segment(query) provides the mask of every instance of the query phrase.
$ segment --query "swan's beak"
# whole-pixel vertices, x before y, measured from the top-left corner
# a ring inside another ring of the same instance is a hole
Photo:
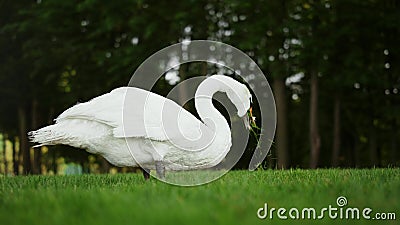
[[[250,107],[249,112],[250,122],[250,126],[253,127],[257,127],[255,119],[256,121],[256,117],[254,115],[253,117],[252,111],[252,107]]]
[[[255,118],[252,114],[252,108],[251,106],[248,112],[248,118],[245,116],[241,117],[243,118],[243,123],[244,121],[245,127],[249,130],[250,130],[252,125],[255,125]],[[249,120],[250,118],[250,122]]]

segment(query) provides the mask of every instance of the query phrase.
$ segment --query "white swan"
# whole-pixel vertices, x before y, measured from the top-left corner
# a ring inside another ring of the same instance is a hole
[[[172,100],[145,90],[133,87],[123,87],[115,89],[109,93],[97,97],[87,102],[78,104],[68,109],[56,118],[54,124],[29,133],[31,141],[40,144],[36,146],[62,144],[85,149],[90,153],[99,154],[112,164],[118,166],[141,166],[144,170],[145,179],[150,169],[156,169],[158,176],[163,178],[166,170],[182,170],[206,168],[212,167],[221,162],[229,151],[231,146],[231,132],[227,121],[212,104],[212,96],[217,92],[225,92],[237,109],[238,116],[243,117],[246,127],[249,128],[246,113],[250,109],[251,95],[246,86],[229,77],[221,75],[213,75],[204,80],[197,88],[195,96],[195,107],[202,121],[199,120]]]

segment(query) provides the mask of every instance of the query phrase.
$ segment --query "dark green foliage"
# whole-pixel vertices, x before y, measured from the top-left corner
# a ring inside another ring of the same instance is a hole
[[[244,51],[257,62],[271,83],[278,79],[285,79],[294,74],[303,73],[304,77],[297,83],[288,85],[284,91],[288,115],[280,115],[288,121],[288,139],[289,167],[307,167],[309,159],[308,117],[310,92],[310,73],[318,74],[319,88],[319,131],[321,139],[320,167],[331,166],[334,101],[338,99],[341,104],[339,167],[399,165],[400,156],[397,150],[399,145],[400,105],[400,68],[398,64],[400,56],[400,4],[393,0],[336,0],[234,1],[193,0],[180,2],[135,0],[107,1],[84,0],[80,1],[44,1],[0,1],[0,131],[11,137],[18,135],[18,110],[24,109],[28,130],[49,124],[61,112],[72,105],[109,91],[116,87],[126,85],[135,69],[149,56],[162,48],[185,39],[207,39],[223,41]],[[204,70],[194,64],[188,66],[185,77],[215,73],[211,65]],[[173,87],[162,78],[155,87],[155,92],[165,94]],[[274,167],[277,148],[273,145],[269,166]],[[245,168],[247,164],[241,160],[238,168]],[[248,146],[256,146],[253,138]],[[45,155],[44,159],[53,158]],[[194,107],[189,103],[189,109]]]

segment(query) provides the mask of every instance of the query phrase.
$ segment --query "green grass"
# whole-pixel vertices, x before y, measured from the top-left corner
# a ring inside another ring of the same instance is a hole
[[[398,224],[400,215],[400,169],[379,169],[363,170],[347,169],[341,170],[330,169],[326,170],[291,170],[281,171],[271,170],[250,172],[246,171],[233,171],[212,183],[196,187],[180,187],[166,184],[156,180],[144,181],[140,174],[101,175],[0,177],[0,224],[66,224],[70,225],[83,224],[195,224],[268,224],[275,223],[294,224],[298,222],[313,224]],[[318,220],[279,220],[275,215],[273,219],[259,220],[256,215],[257,209],[268,203],[269,207],[301,208],[306,207],[313,207],[318,210],[329,205],[336,207],[336,199],[340,196],[347,196],[348,207],[370,207],[375,212],[396,212],[397,221],[328,219]]]

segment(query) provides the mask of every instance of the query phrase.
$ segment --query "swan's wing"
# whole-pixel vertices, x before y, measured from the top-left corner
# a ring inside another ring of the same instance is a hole
[[[202,135],[202,131],[209,129],[200,121],[190,113],[171,100],[151,92],[142,89],[131,87],[122,87],[114,90],[109,93],[99,96],[87,102],[78,104],[66,110],[56,119],[56,123],[70,119],[81,119],[94,121],[108,125],[112,127],[114,136],[118,138],[131,137],[141,137],[153,140],[160,141],[172,140],[179,141],[183,136],[189,139],[195,139]]]
[[[112,127],[118,127],[122,122],[122,111],[123,101],[125,90],[124,92],[125,87],[121,87],[123,88],[118,88],[110,92],[94,98],[87,102],[77,104],[66,110],[62,113],[55,119],[56,123],[71,119],[80,119],[94,121],[108,125]]]
[[[211,133],[213,132],[208,128],[199,120],[189,112],[173,101],[162,96],[136,88],[126,89],[125,98],[123,109],[123,126],[119,126],[114,129],[114,137],[143,137],[153,139],[151,140],[163,141],[167,140],[177,142],[183,139],[187,139],[194,140],[199,139],[204,132]]]

